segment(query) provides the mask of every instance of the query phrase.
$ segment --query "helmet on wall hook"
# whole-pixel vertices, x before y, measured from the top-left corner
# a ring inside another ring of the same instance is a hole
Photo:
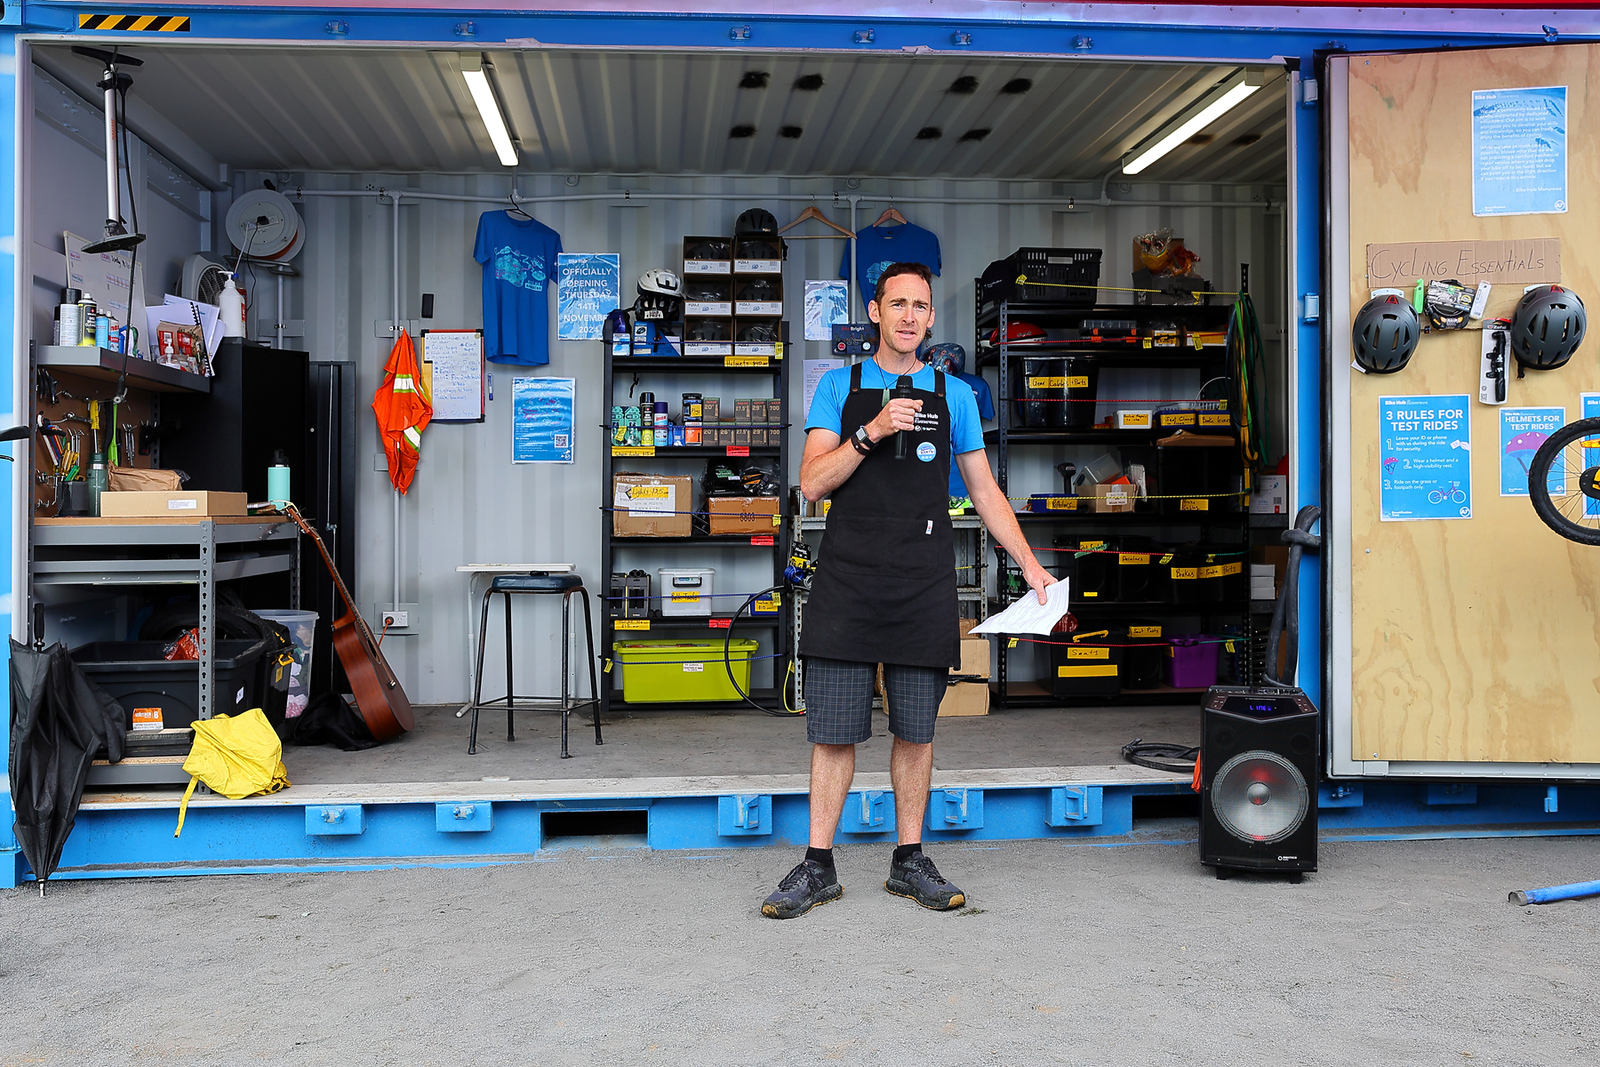
[[[1510,343],[1514,355],[1522,367],[1543,370],[1555,369],[1565,364],[1577,350],[1586,330],[1586,312],[1583,304],[1576,294],[1559,285],[1541,285],[1528,290],[1520,300],[1512,316]]]
[[[1352,328],[1352,346],[1356,364],[1367,372],[1384,374],[1397,372],[1405,366],[1416,347],[1421,333],[1420,319],[1412,305],[1392,294],[1370,299],[1358,312]]]

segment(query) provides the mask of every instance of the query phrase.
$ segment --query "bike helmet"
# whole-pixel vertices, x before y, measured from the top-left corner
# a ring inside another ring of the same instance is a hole
[[[762,279],[743,284],[740,289],[738,299],[742,301],[771,301],[777,298],[777,287],[770,281]]]
[[[726,302],[730,299],[726,289],[718,285],[702,282],[698,283],[691,283],[693,287],[686,291],[685,296],[687,300],[695,302]]]
[[[629,312],[623,309],[615,309],[606,316],[603,331],[603,337],[607,340],[617,337],[628,337],[630,332]]]
[[[1008,321],[1004,343],[1011,345],[1037,345],[1046,343],[1047,337],[1046,331],[1034,324],[1021,321]],[[1000,343],[998,327],[989,335],[989,342],[996,344]]]
[[[724,260],[729,258],[730,242],[722,237],[702,240],[688,248],[685,253],[685,258],[692,260]]]
[[[937,370],[956,375],[963,373],[966,355],[964,348],[960,344],[947,342],[931,346],[919,355],[922,361]]]
[[[637,290],[640,295],[651,294],[675,298],[681,297],[681,285],[676,274],[668,270],[658,268],[647,271],[638,278]]]
[[[741,259],[768,260],[781,259],[780,253],[774,243],[764,240],[741,240],[737,243],[736,252],[736,258]]]
[[[775,325],[766,323],[759,323],[745,326],[739,330],[737,339],[741,342],[752,343],[775,343],[778,339],[778,331]]]
[[[736,219],[735,236],[755,235],[775,236],[777,232],[777,221],[773,214],[765,209],[754,208],[745,211]]]
[[[1358,312],[1352,330],[1352,342],[1355,360],[1360,367],[1368,372],[1385,374],[1397,372],[1405,366],[1416,347],[1421,333],[1420,320],[1412,305],[1393,294],[1370,299]]]
[[[633,307],[635,321],[662,322],[660,323],[674,322],[681,318],[682,308],[682,301],[674,297],[667,297],[654,294],[639,294]]]
[[[729,339],[728,327],[726,323],[716,320],[698,320],[686,332],[686,340],[702,342],[719,341],[725,341]]]
[[[1582,301],[1568,289],[1557,285],[1542,285],[1525,292],[1513,314],[1509,341],[1518,363],[1525,367],[1543,370],[1555,369],[1565,364],[1577,350],[1585,334],[1586,314]]]

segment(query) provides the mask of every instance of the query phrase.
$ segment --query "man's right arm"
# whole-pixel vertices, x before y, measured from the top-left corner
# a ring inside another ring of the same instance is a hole
[[[800,485],[806,500],[814,502],[823,499],[845,482],[865,458],[851,442],[843,440],[838,432],[819,427],[809,430],[800,468]],[[865,427],[876,448],[887,438],[898,431],[913,429],[916,414],[923,404],[920,399],[895,398],[877,414]]]

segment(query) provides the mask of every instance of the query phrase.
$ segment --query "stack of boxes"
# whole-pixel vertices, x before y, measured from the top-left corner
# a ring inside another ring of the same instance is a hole
[[[729,237],[687,236],[684,240],[683,268],[681,278],[685,300],[683,355],[688,356],[725,356],[733,354],[733,299],[734,285],[732,256],[733,242]]]
[[[738,446],[755,447],[775,447],[781,444],[783,427],[783,400],[779,398],[733,398],[730,407],[725,407],[721,397],[703,397],[702,402],[702,435],[704,444],[714,447]]]
[[[737,239],[732,268],[735,355],[776,356],[782,351],[777,347],[782,341],[782,319],[784,312],[782,267],[786,249],[781,238],[754,235]]]

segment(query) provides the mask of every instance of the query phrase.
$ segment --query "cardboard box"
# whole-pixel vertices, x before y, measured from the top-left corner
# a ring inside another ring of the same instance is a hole
[[[720,397],[714,396],[702,396],[702,421],[706,423],[716,422],[720,420]]]
[[[736,398],[733,403],[733,420],[737,425],[747,426],[752,423],[752,400],[748,398]]]
[[[1117,483],[1099,483],[1092,487],[1093,513],[1113,513],[1130,512],[1134,510],[1137,490],[1131,483],[1119,482]]]
[[[752,429],[746,425],[736,425],[732,431],[732,445],[739,446],[747,447],[752,445]]]
[[[952,670],[952,674],[981,677],[987,680],[990,676],[991,650],[989,640],[983,637],[972,638],[963,636],[960,642],[960,667]]]
[[[750,422],[752,426],[766,426],[768,422],[768,400],[764,398],[751,398],[750,403]]]
[[[240,492],[218,492],[208,491],[186,492],[106,491],[101,493],[101,517],[131,517],[164,518],[178,521],[199,518],[247,515],[247,494]]]
[[[764,427],[753,427],[749,430],[751,438],[751,445],[757,447],[766,447],[770,443],[775,444],[776,442],[770,437],[771,431]]]
[[[937,712],[938,717],[958,717],[988,715],[990,693],[988,682],[955,682],[948,687]],[[883,669],[880,664],[877,672],[876,691],[881,701],[881,711],[886,714],[891,710],[883,679]]]
[[[775,496],[754,497],[708,497],[709,531],[712,535],[753,534],[771,534],[778,530],[773,518],[778,515],[780,500]]]
[[[613,503],[613,532],[614,536],[687,537],[692,534],[693,478],[689,476],[672,476],[632,473],[619,473],[614,476]]]

